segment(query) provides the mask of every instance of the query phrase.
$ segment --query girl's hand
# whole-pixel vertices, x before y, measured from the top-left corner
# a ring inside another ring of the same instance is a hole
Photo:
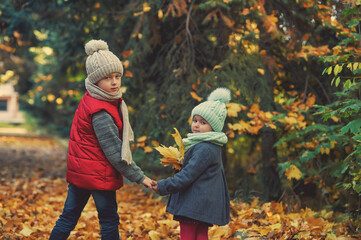
[[[157,184],[155,184],[155,186],[154,184],[152,188],[153,190],[154,191],[158,194],[159,194]]]

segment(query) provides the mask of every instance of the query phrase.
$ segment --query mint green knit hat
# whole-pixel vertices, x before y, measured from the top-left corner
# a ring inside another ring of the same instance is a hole
[[[226,116],[227,116],[227,111],[226,104],[230,102],[231,96],[230,90],[226,88],[217,88],[209,95],[207,101],[203,102],[198,105],[192,110],[191,117],[193,120],[194,115],[198,115],[204,118],[210,125],[215,132],[221,132],[223,128]]]

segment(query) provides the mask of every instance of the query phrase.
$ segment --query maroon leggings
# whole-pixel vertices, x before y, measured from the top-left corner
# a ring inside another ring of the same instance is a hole
[[[183,240],[208,240],[208,226],[204,224],[195,223],[185,222],[180,222],[180,239]]]

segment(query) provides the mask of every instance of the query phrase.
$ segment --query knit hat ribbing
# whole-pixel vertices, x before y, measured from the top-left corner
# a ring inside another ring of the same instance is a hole
[[[123,76],[123,67],[121,62],[117,56],[116,56],[110,51],[106,42],[102,40],[92,40],[85,44],[85,51],[88,56],[86,61],[86,65],[87,77],[91,83],[95,84],[99,81],[105,76],[111,73],[118,72]]]
[[[230,102],[231,96],[230,90],[226,88],[217,88],[211,93],[206,101],[196,106],[192,111],[191,116],[193,120],[194,115],[198,115],[204,118],[210,125],[215,132],[221,132],[223,128],[225,119],[227,115],[226,103]]]

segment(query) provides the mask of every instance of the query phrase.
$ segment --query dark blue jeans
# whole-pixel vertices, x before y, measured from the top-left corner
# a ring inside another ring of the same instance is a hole
[[[101,240],[119,240],[119,231],[118,227],[119,223],[119,217],[117,211],[116,192],[114,191],[88,190],[74,186],[76,185],[69,184],[68,188],[68,192],[63,211],[56,223],[56,224],[51,233],[49,240],[63,240],[67,239],[71,232],[75,227],[85,206],[87,203],[90,196],[92,195],[97,209],[99,221],[101,228]]]

